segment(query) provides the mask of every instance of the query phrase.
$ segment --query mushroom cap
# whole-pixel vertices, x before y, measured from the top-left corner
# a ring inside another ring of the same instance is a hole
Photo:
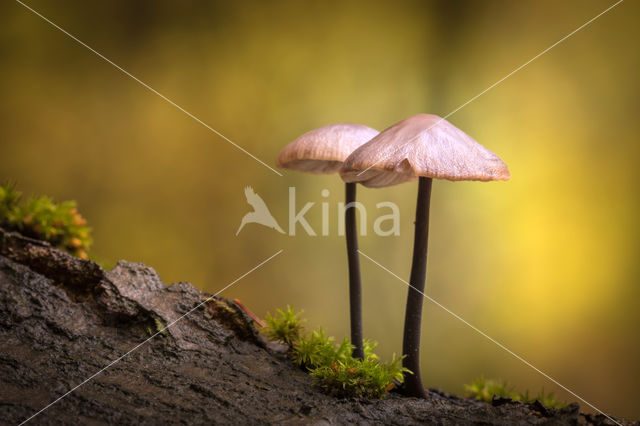
[[[351,123],[342,123],[325,126],[305,133],[283,148],[278,157],[276,163],[278,167],[311,173],[322,174],[336,173],[340,170],[344,161],[354,150],[378,135],[378,131],[367,126]]]
[[[397,123],[380,133],[367,143],[358,148],[346,159],[340,172],[342,179],[346,182],[358,182],[367,187],[384,187],[415,180],[420,176],[453,181],[471,180],[484,181],[507,180],[511,177],[508,168],[498,156],[482,146],[465,133],[447,121],[435,115],[427,114],[417,114]]]

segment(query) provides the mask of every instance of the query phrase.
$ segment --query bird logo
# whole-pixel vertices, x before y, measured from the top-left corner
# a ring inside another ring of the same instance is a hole
[[[270,228],[274,229],[283,234],[285,233],[272,215],[262,198],[254,191],[252,187],[246,187],[244,192],[249,205],[252,206],[254,211],[245,214],[236,233],[236,237],[247,223],[257,223]]]

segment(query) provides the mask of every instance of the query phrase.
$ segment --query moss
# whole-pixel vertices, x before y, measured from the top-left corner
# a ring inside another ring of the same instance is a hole
[[[504,381],[479,377],[470,384],[465,384],[464,387],[468,396],[478,400],[482,400],[486,402],[491,402],[494,396],[510,398],[517,401],[528,403],[538,401],[549,407],[560,408],[565,407],[567,403],[556,399],[553,393],[545,393],[544,389],[533,397],[531,397],[528,390],[523,393],[516,392],[513,388]]]
[[[273,340],[277,340],[291,346],[300,339],[300,334],[303,328],[302,324],[305,320],[298,318],[302,313],[302,311],[296,313],[291,306],[288,305],[286,310],[278,309],[276,311],[276,315],[272,316],[268,312],[265,321],[267,325],[264,330],[264,334],[269,338]]]
[[[163,336],[168,336],[167,323],[159,317],[154,315],[151,320],[144,322],[144,328],[148,335],[151,336],[156,335],[154,334],[159,333]]]
[[[328,394],[339,397],[381,398],[398,383],[403,382],[403,373],[408,371],[401,366],[402,358],[393,358],[390,363],[382,363],[373,351],[377,343],[368,340],[364,342],[365,356],[363,360],[352,357],[353,346],[346,337],[339,345],[321,329],[303,335],[303,321],[300,317],[301,312],[296,312],[288,305],[286,310],[277,310],[275,316],[268,315],[266,319],[267,326],[262,332],[268,337],[283,342],[289,346],[292,358],[299,365],[307,369],[314,378],[314,384]]]
[[[161,332],[159,333],[166,337],[168,335],[167,324],[167,323],[160,318],[158,317],[154,317],[154,323],[156,331],[157,332]]]
[[[365,341],[365,356],[363,360],[352,357],[353,345],[345,338],[340,345],[334,346],[330,339],[322,343],[320,352],[322,357],[321,363],[310,368],[310,372],[315,380],[315,384],[329,394],[338,397],[348,397],[381,398],[398,383],[403,383],[403,373],[409,371],[401,366],[402,358],[393,357],[389,364],[381,362],[372,351],[376,344],[370,341]]]
[[[49,242],[54,246],[80,258],[88,259],[87,252],[92,242],[90,235],[91,231],[82,215],[78,212],[75,201],[66,201],[57,203],[48,197],[34,197],[21,204],[22,194],[15,189],[15,185],[8,183],[0,185],[0,226],[6,229],[18,232],[29,237]]]

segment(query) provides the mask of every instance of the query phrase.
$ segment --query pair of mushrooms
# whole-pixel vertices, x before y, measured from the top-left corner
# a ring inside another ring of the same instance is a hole
[[[435,115],[418,114],[397,123],[380,133],[365,125],[345,123],[326,126],[304,134],[285,147],[278,156],[277,163],[279,167],[317,174],[329,174],[338,172],[346,183],[345,230],[348,257],[349,277],[351,341],[355,348],[353,356],[364,358],[361,307],[361,285],[355,211],[356,184],[360,182],[364,187],[379,188],[419,180],[415,225],[414,248],[405,316],[402,353],[406,355],[402,365],[414,373],[405,375],[404,391],[405,395],[425,398],[426,394],[420,375],[419,358],[422,306],[426,275],[429,211],[432,179],[444,179],[452,181],[476,180],[483,181],[507,180],[511,177],[507,167],[500,158],[479,144],[462,131],[447,121]]]

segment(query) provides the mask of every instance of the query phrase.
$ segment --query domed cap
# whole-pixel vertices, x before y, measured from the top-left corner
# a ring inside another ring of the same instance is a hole
[[[350,123],[342,123],[322,127],[305,133],[289,144],[281,151],[277,159],[277,167],[301,171],[310,173],[325,174],[335,173],[339,171],[344,161],[354,150],[378,135],[378,131],[367,126]]]
[[[447,121],[435,115],[425,114],[416,114],[390,127],[371,140],[354,151],[345,161],[340,173],[345,182],[358,182],[368,187],[384,187],[414,180],[420,176],[454,181],[471,180],[484,181],[507,180],[511,177],[508,168],[499,157],[479,144],[465,133]]]

